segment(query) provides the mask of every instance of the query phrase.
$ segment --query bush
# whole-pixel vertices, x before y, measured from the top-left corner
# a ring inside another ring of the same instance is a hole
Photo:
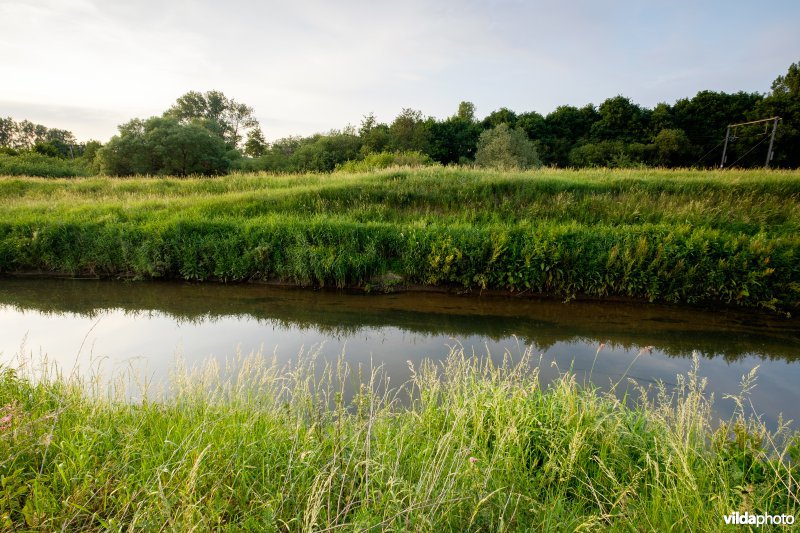
[[[367,154],[362,160],[350,160],[338,166],[337,170],[345,172],[365,172],[392,167],[420,167],[434,165],[433,161],[428,155],[418,151],[406,151],[393,153],[383,152]]]
[[[525,169],[541,164],[535,145],[528,137],[524,130],[520,128],[511,129],[505,122],[494,128],[483,132],[479,137],[475,161],[478,166],[506,169]]]
[[[17,155],[11,155],[4,153],[0,153],[0,175],[21,175],[45,177],[66,177],[89,176],[93,174],[82,160],[69,160],[51,157],[37,153],[28,153]]]

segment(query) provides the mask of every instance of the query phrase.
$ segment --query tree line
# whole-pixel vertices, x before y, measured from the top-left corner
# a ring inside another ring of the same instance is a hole
[[[252,108],[216,91],[190,92],[180,97],[162,116],[132,120],[119,126],[119,132],[102,148],[95,140],[79,146],[70,132],[49,129],[26,121],[0,120],[0,145],[7,155],[27,151],[50,157],[83,157],[93,171],[115,175],[152,174],[224,174],[233,170],[281,172],[327,172],[348,164],[373,161],[389,164],[396,161],[523,168],[540,165],[560,167],[625,167],[645,165],[667,167],[718,167],[728,125],[776,116],[781,117],[775,139],[774,167],[795,168],[800,167],[800,61],[773,82],[770,93],[700,91],[693,97],[645,108],[620,95],[608,98],[598,106],[590,104],[580,107],[564,105],[545,115],[533,111],[519,113],[504,107],[478,119],[472,102],[461,102],[452,116],[442,119],[424,116],[421,111],[406,107],[389,123],[379,122],[373,114],[366,115],[358,126],[305,137],[291,136],[267,143]],[[727,142],[728,164],[743,167],[764,166],[772,125],[761,123],[734,128]]]

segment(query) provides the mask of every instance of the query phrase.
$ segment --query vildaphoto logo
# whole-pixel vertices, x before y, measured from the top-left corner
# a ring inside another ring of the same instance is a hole
[[[794,515],[785,515],[787,514],[775,515],[763,514],[759,515],[746,512],[742,513],[734,512],[724,516],[725,525],[754,525],[757,527],[764,525],[792,525],[796,522]]]

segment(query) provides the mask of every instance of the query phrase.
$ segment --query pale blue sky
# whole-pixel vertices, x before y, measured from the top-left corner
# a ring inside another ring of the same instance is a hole
[[[546,114],[562,104],[581,106],[621,94],[646,107],[695,95],[699,90],[767,92],[772,80],[800,58],[800,2],[791,0],[731,1],[445,1],[245,1],[0,0],[0,115],[72,130],[81,141],[92,137],[105,142],[130,118],[159,115],[187,90],[216,90],[254,107],[268,141],[292,134],[305,135],[359,123],[363,115],[373,111],[379,120],[389,122],[406,106],[441,119],[454,113],[462,99],[474,102],[479,118],[501,107]]]

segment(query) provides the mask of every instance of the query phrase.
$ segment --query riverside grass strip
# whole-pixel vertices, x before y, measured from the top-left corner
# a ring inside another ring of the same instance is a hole
[[[112,386],[41,371],[35,374],[0,368],[0,527],[11,530],[257,530],[264,531],[395,530],[411,531],[526,530],[717,531],[730,513],[799,515],[800,437],[782,426],[771,432],[741,407],[728,421],[714,422],[696,357],[692,371],[678,377],[674,391],[658,386],[652,395],[621,380],[615,386],[630,389],[629,402],[577,382],[568,371],[545,390],[539,385],[539,368],[531,349],[496,366],[487,358],[466,357],[462,348],[453,348],[443,363],[425,362],[412,369],[412,380],[399,388],[389,388],[380,369],[352,368],[341,360],[323,364],[317,353],[307,353],[283,366],[256,353],[189,369],[179,363],[163,395],[133,390],[140,400],[130,401],[123,376]],[[754,375],[744,378],[737,405],[744,406]]]
[[[366,174],[238,175],[216,178],[92,178],[80,179],[0,178],[0,273],[31,271],[90,275],[234,281],[278,280],[314,286],[368,286],[389,272],[403,277],[403,283],[550,294],[566,298],[577,296],[620,296],[678,303],[718,303],[792,310],[800,306],[800,172],[624,170],[501,172],[436,167],[421,169],[390,169]]]

